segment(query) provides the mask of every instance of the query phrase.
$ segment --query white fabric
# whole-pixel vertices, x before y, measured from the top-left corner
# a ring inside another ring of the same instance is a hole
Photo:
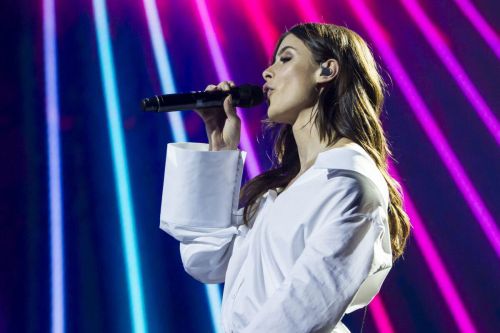
[[[222,304],[222,323],[224,332],[350,332],[341,322],[343,315],[367,305],[378,292],[392,265],[392,257],[387,217],[389,195],[385,180],[368,154],[358,145],[354,143],[319,153],[313,166],[304,173],[286,190],[278,196],[276,190],[269,190],[260,199],[258,212],[248,227],[242,223],[243,208],[237,209],[243,168],[246,152],[237,150],[225,151],[208,151],[208,143],[169,143],[167,152],[161,211],[160,228],[181,242],[180,253],[186,272],[203,283],[225,283]]]

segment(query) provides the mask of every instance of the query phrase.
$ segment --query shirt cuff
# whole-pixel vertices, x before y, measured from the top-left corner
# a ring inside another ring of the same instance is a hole
[[[164,223],[183,225],[192,227],[213,228],[224,228],[230,226],[233,217],[237,212],[243,169],[246,152],[239,150],[208,151],[209,145],[205,143],[197,143],[183,142],[181,143],[168,143],[167,150],[160,220]]]

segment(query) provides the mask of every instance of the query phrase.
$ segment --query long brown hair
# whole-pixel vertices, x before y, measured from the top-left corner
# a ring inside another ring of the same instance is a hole
[[[326,140],[329,147],[343,137],[350,139],[360,145],[371,156],[387,182],[390,200],[388,213],[393,261],[402,256],[411,226],[408,216],[403,209],[403,198],[401,186],[394,178],[389,175],[387,158],[393,159],[380,119],[382,111],[386,86],[379,72],[379,68],[367,44],[358,34],[347,28],[331,24],[306,23],[295,25],[281,36],[274,52],[273,60],[282,41],[290,33],[301,39],[311,52],[315,61],[318,65],[331,58],[338,62],[339,71],[336,77],[326,85],[318,98],[318,109],[314,116],[314,125],[317,126],[321,142]],[[278,124],[264,118],[264,131],[278,130],[275,138],[271,168],[246,183],[240,191],[240,207],[244,207],[244,223],[248,225],[256,212],[259,198],[270,189],[285,187],[300,172],[300,162],[291,124]]]

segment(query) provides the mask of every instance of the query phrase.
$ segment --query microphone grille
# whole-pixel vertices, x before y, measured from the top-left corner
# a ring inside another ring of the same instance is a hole
[[[264,100],[264,95],[262,90],[259,86],[248,84],[244,84],[239,86],[238,93],[239,91],[239,101],[238,106],[243,107],[252,107],[261,104]]]

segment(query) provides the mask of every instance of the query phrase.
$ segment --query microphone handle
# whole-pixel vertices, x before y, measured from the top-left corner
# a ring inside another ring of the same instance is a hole
[[[162,95],[157,95],[153,97],[144,99],[142,102],[142,107],[144,111],[161,112],[179,111],[186,110],[199,109],[217,107],[223,107],[223,101],[230,93],[233,97],[233,103],[238,107],[239,99],[239,94],[235,94],[233,89],[229,91],[210,91],[212,92],[198,91],[187,93],[170,94]]]

